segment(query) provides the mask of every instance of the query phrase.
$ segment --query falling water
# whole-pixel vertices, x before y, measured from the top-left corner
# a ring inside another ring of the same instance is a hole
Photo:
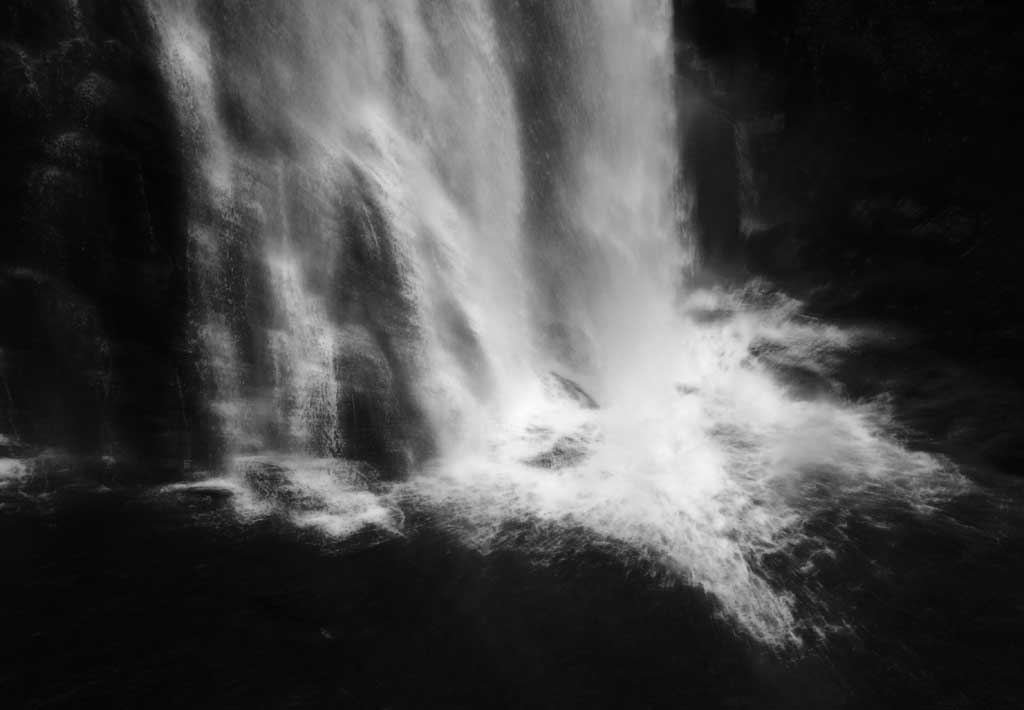
[[[153,4],[191,166],[191,254],[195,331],[227,453],[226,481],[259,511],[258,478],[246,474],[269,461],[317,505],[291,511],[294,520],[343,535],[368,524],[400,534],[407,509],[435,510],[468,543],[486,551],[507,544],[530,545],[540,562],[574,529],[655,563],[712,596],[727,619],[766,644],[786,644],[834,624],[801,585],[829,546],[808,532],[808,522],[825,510],[853,516],[883,499],[926,508],[958,486],[939,460],[901,448],[882,402],[848,402],[833,386],[832,369],[842,353],[877,334],[828,327],[802,316],[799,305],[756,283],[739,290],[697,289],[686,282],[693,267],[681,189],[674,85],[670,3],[644,0],[478,2],[162,0]],[[765,560],[782,555],[798,570],[786,585],[765,571]],[[812,393],[799,390],[787,374],[798,371],[825,385]],[[509,521],[536,526],[528,542],[504,535]]]

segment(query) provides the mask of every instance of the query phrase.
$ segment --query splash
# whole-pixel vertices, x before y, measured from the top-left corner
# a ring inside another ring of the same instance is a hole
[[[409,484],[418,503],[439,507],[449,515],[453,525],[482,550],[502,545],[507,523],[527,520],[546,530],[571,528],[589,530],[595,540],[620,542],[632,554],[657,561],[719,601],[724,616],[761,641],[776,646],[799,644],[843,623],[825,610],[812,587],[817,562],[837,554],[826,539],[813,536],[810,523],[829,515],[884,519],[886,505],[931,509],[964,490],[964,482],[943,460],[906,450],[891,438],[895,428],[882,402],[851,402],[825,391],[807,392],[803,381],[777,369],[780,358],[817,371],[822,384],[836,386],[831,369],[845,351],[872,335],[823,326],[801,318],[797,304],[783,300],[757,306],[747,294],[695,292],[683,303],[677,327],[632,375],[624,376],[600,409],[585,409],[558,388],[537,389],[515,418],[495,433],[487,449],[447,458],[434,473]],[[788,560],[790,574],[783,583],[766,565],[772,557]],[[556,532],[532,540],[540,548],[558,549],[561,542]],[[773,344],[773,359],[751,354]]]
[[[669,2],[630,0],[584,3],[514,2],[177,1],[152,4],[193,170],[191,223],[196,325],[212,402],[230,457],[223,480],[250,514],[277,514],[341,537],[369,526],[400,534],[405,511],[431,509],[480,550],[511,543],[500,534],[510,520],[549,531],[516,544],[555,548],[570,527],[649,559],[715,598],[724,616],[755,638],[774,646],[800,642],[807,596],[771,575],[766,560],[810,546],[828,555],[828,544],[807,532],[808,522],[826,510],[854,514],[880,499],[934,504],[956,487],[941,461],[902,448],[882,403],[846,401],[832,374],[839,357],[872,334],[830,327],[801,316],[800,305],[755,285],[736,292],[688,287],[693,260],[681,186]],[[385,482],[396,461],[409,465],[405,481]]]

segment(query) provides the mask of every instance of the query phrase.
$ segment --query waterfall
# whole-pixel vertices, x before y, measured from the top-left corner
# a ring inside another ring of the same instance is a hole
[[[806,579],[815,565],[801,521],[823,509],[855,510],[877,490],[923,505],[947,489],[917,483],[943,463],[903,449],[892,437],[884,403],[845,401],[841,396],[801,394],[785,374],[797,370],[827,385],[838,354],[875,334],[820,325],[801,316],[800,305],[756,283],[735,291],[689,285],[692,247],[684,219],[670,8],[668,0],[367,2],[363,0],[162,0],[152,3],[189,162],[193,321],[211,408],[218,419],[229,460],[273,453],[293,469],[291,482],[330,501],[295,519],[346,533],[367,523],[398,529],[404,509],[427,506],[482,551],[506,544],[503,525],[511,519],[538,524],[531,543],[541,559],[561,543],[557,529],[578,528],[656,562],[717,599],[725,617],[765,643],[793,643],[821,625],[813,593],[784,588],[764,570],[766,558],[786,553]],[[398,479],[380,494],[358,487],[364,473],[338,475],[333,462],[369,462],[379,477]],[[829,495],[813,484],[827,478]]]
[[[523,187],[514,90],[507,75],[498,28],[482,3],[305,3],[300,9],[288,3],[155,3],[193,165],[193,239],[197,322],[210,373],[210,389],[230,450],[237,453],[269,446],[318,454],[346,452],[337,410],[346,406],[344,389],[368,384],[337,381],[364,376],[333,365],[353,359],[378,372],[392,389],[410,386],[436,438],[457,437],[452,421],[468,418],[501,388],[510,390],[531,358],[521,219]],[[400,372],[417,373],[409,384],[390,382]]]
[[[285,3],[157,3],[156,7],[193,164],[193,252],[198,330],[208,362],[211,394],[230,449],[236,453],[270,446],[323,455],[346,450],[337,411],[346,404],[333,363],[362,338],[389,369],[413,373],[409,387],[441,449],[461,444],[474,424],[490,419],[551,368],[569,368],[602,393],[625,367],[621,344],[666,325],[686,262],[675,197],[677,164],[671,67],[671,24],[668,4],[620,2],[550,8],[541,3],[506,3],[493,15],[486,3],[314,3],[295,8]]]

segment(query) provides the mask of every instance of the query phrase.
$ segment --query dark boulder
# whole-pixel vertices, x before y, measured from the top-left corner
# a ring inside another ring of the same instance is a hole
[[[585,390],[572,380],[553,372],[549,372],[545,382],[557,393],[562,396],[566,397],[575,402],[585,409],[598,409],[599,405]]]
[[[290,471],[283,466],[267,461],[254,460],[246,463],[243,474],[244,481],[257,498],[264,501],[285,509],[312,512],[324,510],[327,506],[325,501],[298,485],[292,480]]]
[[[338,334],[335,369],[338,392],[338,422],[342,444],[339,456],[366,462],[376,467],[384,478],[400,477],[431,454],[431,441],[424,416],[410,389],[411,384],[395,366],[395,356],[389,354],[370,330],[364,327],[352,325],[345,328]]]
[[[581,437],[567,436],[560,438],[548,449],[523,461],[528,465],[541,468],[556,470],[577,465],[588,457],[587,440]]]

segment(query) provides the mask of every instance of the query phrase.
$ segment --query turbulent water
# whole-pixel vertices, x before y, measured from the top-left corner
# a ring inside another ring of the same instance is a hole
[[[829,326],[802,315],[800,305],[757,283],[738,288],[696,286],[680,145],[683,96],[674,91],[670,4],[645,0],[586,2],[432,2],[162,0],[152,3],[192,171],[190,226],[194,330],[226,452],[224,468],[196,486],[230,486],[242,514],[284,513],[295,523],[343,537],[368,528],[399,536],[407,530],[411,511],[427,512],[482,552],[510,545],[529,547],[541,565],[579,532],[705,590],[735,627],[769,645],[796,644],[844,625],[813,593],[816,566],[831,555],[836,525],[898,506],[924,514],[965,486],[942,460],[904,448],[883,402],[847,400],[832,373],[843,355],[882,334]],[[827,535],[815,523],[833,520]]]

